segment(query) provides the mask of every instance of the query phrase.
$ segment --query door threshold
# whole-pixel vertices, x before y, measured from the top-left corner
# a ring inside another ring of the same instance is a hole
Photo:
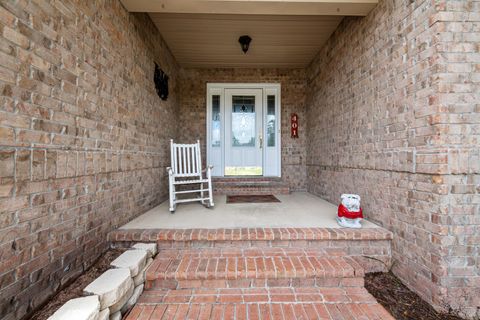
[[[251,180],[257,179],[261,180],[262,179],[272,179],[272,180],[276,179],[280,180],[281,178],[282,177],[270,176],[253,176],[247,175],[245,176],[215,176],[211,178],[214,179],[253,179]]]

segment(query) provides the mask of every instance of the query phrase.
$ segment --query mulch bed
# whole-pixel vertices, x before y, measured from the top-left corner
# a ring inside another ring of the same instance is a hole
[[[368,273],[365,277],[365,287],[377,300],[382,306],[390,312],[395,319],[400,320],[462,320],[463,318],[455,315],[438,313],[427,302],[423,300],[415,293],[410,290],[392,273],[379,273]]]
[[[226,203],[265,203],[280,202],[280,200],[273,195],[227,195],[226,198]]]
[[[97,260],[93,266],[53,297],[50,300],[45,306],[33,314],[31,319],[40,320],[45,320],[57,310],[66,302],[71,299],[81,297],[83,296],[83,289],[94,280],[110,268],[110,263],[121,254],[125,250],[116,249],[112,249],[108,251]]]

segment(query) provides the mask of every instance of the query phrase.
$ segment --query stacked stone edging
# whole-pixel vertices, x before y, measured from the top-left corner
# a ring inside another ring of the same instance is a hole
[[[53,320],[59,320],[63,319],[78,320],[104,320],[108,319],[113,320],[121,319],[135,304],[138,299],[143,292],[146,272],[158,250],[156,244],[138,243],[133,246],[111,262],[112,269],[108,270],[88,285],[83,291],[88,296],[69,300],[48,319]]]
[[[100,308],[100,304],[98,296],[88,296],[69,300],[56,312],[48,319],[53,320],[78,319],[98,320],[105,318],[99,318]],[[104,316],[105,312],[101,314]]]

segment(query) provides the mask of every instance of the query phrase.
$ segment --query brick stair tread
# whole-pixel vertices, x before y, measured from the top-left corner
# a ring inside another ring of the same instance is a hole
[[[158,319],[168,315],[172,319],[291,319],[395,319],[363,288],[275,288],[217,289],[207,290],[201,289],[179,290],[153,290],[145,292],[127,318],[128,320],[143,319]]]
[[[268,279],[295,278],[299,277],[308,278],[313,277],[320,278],[343,277],[363,277],[364,273],[363,268],[350,257],[338,256],[326,256],[322,250],[287,248],[214,248],[210,249],[172,250],[162,250],[147,271],[146,277],[147,281],[162,279],[191,280],[248,279]]]

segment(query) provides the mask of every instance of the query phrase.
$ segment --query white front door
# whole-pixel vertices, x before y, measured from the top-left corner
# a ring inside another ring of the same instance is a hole
[[[258,176],[281,177],[281,133],[280,128],[281,120],[280,85],[263,83],[254,84],[224,83],[208,83],[207,88],[207,163],[214,166],[212,174],[219,177],[226,176]]]
[[[259,176],[263,175],[263,135],[264,131],[263,124],[263,89],[225,89],[225,176],[238,176],[255,175]]]

